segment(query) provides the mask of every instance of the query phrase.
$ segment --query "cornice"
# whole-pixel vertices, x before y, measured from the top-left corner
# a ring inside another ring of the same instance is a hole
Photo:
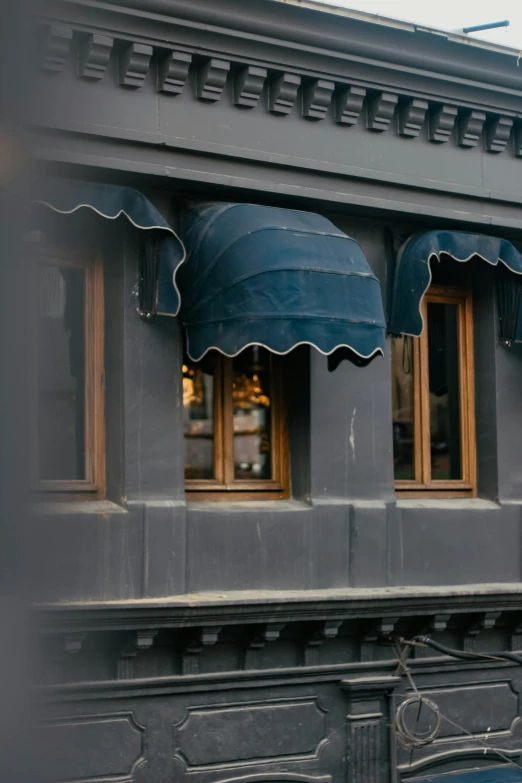
[[[291,65],[296,69],[308,68],[313,71],[319,66],[324,75],[351,76],[356,79],[363,69],[377,83],[379,71],[395,75],[396,88],[425,89],[439,98],[463,98],[463,92],[482,94],[476,102],[484,107],[507,109],[510,102],[513,111],[522,112],[522,69],[517,67],[516,52],[477,49],[418,28],[413,30],[388,27],[365,20],[341,17],[307,8],[291,6],[271,0],[222,0],[219,4],[209,0],[156,0],[101,3],[93,0],[48,0],[40,11],[41,18],[108,34],[115,33],[157,46],[177,44],[195,45],[202,51],[216,49],[231,56],[246,55],[255,59],[262,58],[274,65]]]
[[[518,57],[519,51],[516,47],[507,46],[471,36],[465,33],[396,18],[378,13],[373,13],[334,4],[327,4],[319,0],[270,0],[274,2],[283,3],[313,10],[320,13],[338,16],[366,22],[413,33],[423,33],[437,36],[468,47],[475,47],[481,49]]]
[[[510,613],[522,612],[522,585],[471,586],[444,588],[384,588],[305,591],[264,591],[190,594],[161,599],[144,599],[133,601],[113,601],[54,603],[34,605],[31,610],[39,627],[44,631],[64,631],[137,630],[143,628],[155,628],[208,627],[256,623],[270,623],[305,622],[337,620],[341,621],[406,617],[439,617],[443,615],[463,615],[471,613]]]
[[[64,684],[40,686],[37,692],[42,699],[67,702],[94,700],[102,698],[122,698],[167,695],[241,689],[254,689],[289,685],[293,686],[332,682],[342,684],[348,678],[363,678],[368,682],[368,673],[373,679],[380,677],[384,691],[388,683],[392,684],[397,666],[396,659],[387,660],[273,669],[241,670],[203,674],[190,674],[141,678],[131,678],[118,680],[80,681]],[[445,656],[437,656],[435,665],[431,659],[410,660],[409,665],[412,670],[421,673],[444,672],[448,674],[463,671],[468,675],[476,670],[505,669],[510,664],[501,662],[470,661],[460,662]],[[343,690],[349,691],[349,687],[341,686]]]
[[[487,152],[497,154],[508,150],[512,156],[522,157],[522,91],[503,94],[503,101],[491,93],[492,84],[466,85],[461,78],[451,80],[456,91],[436,89],[424,72],[424,84],[419,83],[420,73],[402,71],[402,80],[389,62],[374,63],[357,72],[354,59],[350,69],[340,68],[336,55],[325,59],[323,71],[311,70],[307,59],[299,64],[292,48],[286,63],[276,62],[267,55],[264,60],[255,59],[253,51],[247,61],[236,49],[245,45],[242,37],[227,31],[229,49],[226,55],[221,48],[225,41],[213,39],[214,49],[203,48],[199,36],[189,45],[189,36],[172,30],[180,42],[176,44],[162,29],[162,39],[147,37],[147,18],[138,26],[132,40],[127,37],[129,31],[115,29],[118,21],[123,29],[126,17],[121,16],[108,27],[88,28],[79,20],[39,21],[38,30],[43,39],[40,69],[53,73],[54,87],[59,91],[60,71],[72,66],[77,78],[99,83],[103,80],[111,57],[116,61],[118,88],[137,92],[143,87],[149,72],[153,71],[156,92],[173,100],[182,92],[191,92],[194,99],[211,105],[228,99],[237,110],[248,110],[258,105],[263,96],[265,111],[282,118],[297,111],[309,123],[333,122],[349,131],[351,126],[362,123],[372,133],[394,132],[406,139],[413,139],[425,133],[429,143],[441,145],[451,141],[463,149],[480,146]],[[209,30],[197,30],[204,37]],[[77,7],[84,11],[86,3]]]
[[[104,649],[109,650],[110,667],[93,674],[93,681],[80,686],[87,693],[121,688],[117,683],[126,681],[131,689],[192,689],[205,682],[219,688],[233,676],[243,681],[264,667],[268,649],[282,639],[292,647],[297,666],[283,675],[292,679],[339,679],[352,668],[363,671],[375,665],[375,660],[394,659],[393,640],[400,635],[408,639],[420,634],[439,633],[449,628],[458,648],[473,652],[479,635],[496,627],[503,635],[510,650],[520,650],[521,605],[522,588],[495,586],[481,591],[476,588],[377,589],[305,591],[262,591],[178,596],[163,600],[154,600],[61,604],[34,607],[31,625],[35,634],[44,634],[43,647],[54,660],[57,682],[74,682],[81,670],[76,664],[103,642]],[[158,639],[176,653],[175,677],[147,677],[143,666],[136,668],[136,660],[147,655]],[[202,662],[212,660],[214,648],[223,642],[234,649],[227,672],[214,672],[199,682],[197,676],[203,673]],[[322,667],[322,644],[341,652],[343,636],[351,638],[355,646],[349,659],[342,653],[335,664]],[[358,680],[355,684],[346,683],[346,688],[371,690],[373,682]],[[114,672],[113,680],[105,680],[108,670]],[[415,660],[428,656],[423,656],[415,647]],[[101,676],[104,682],[95,682],[95,676]],[[279,675],[273,672],[267,675],[270,679]],[[379,655],[374,654],[377,646],[381,648]],[[134,680],[140,670],[142,679]],[[65,696],[71,689],[65,686]]]

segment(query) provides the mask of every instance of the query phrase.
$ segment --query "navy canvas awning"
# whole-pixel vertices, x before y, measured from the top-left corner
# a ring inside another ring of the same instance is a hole
[[[478,257],[494,266],[501,266],[510,273],[509,278],[514,288],[521,285],[522,277],[522,254],[507,240],[485,235],[455,231],[432,231],[410,237],[401,248],[398,254],[395,267],[388,331],[393,334],[420,335],[423,329],[423,322],[420,308],[423,297],[431,282],[430,262],[434,259],[439,261],[441,256],[447,256],[458,262],[466,262]],[[522,340],[522,315],[518,310],[518,322],[515,340]],[[507,281],[504,274],[503,281]]]
[[[56,179],[47,179],[35,183],[32,194],[32,203],[45,206],[58,213],[66,215],[75,213],[83,209],[88,209],[104,218],[112,220],[123,217],[135,228],[140,230],[145,257],[144,268],[149,270],[149,274],[143,272],[140,284],[152,287],[147,308],[148,312],[166,315],[177,315],[180,307],[180,298],[176,278],[177,272],[185,257],[184,245],[159,212],[143,194],[131,188],[101,183]],[[143,275],[149,279],[143,281]]]
[[[504,764],[501,766],[497,766],[484,769],[478,769],[451,773],[430,775],[418,778],[416,777],[411,779],[411,783],[522,783],[522,769],[516,765]]]
[[[185,238],[188,259],[180,271],[179,282],[182,300],[181,313],[186,330],[189,357],[197,361],[213,348],[228,356],[234,356],[251,344],[261,345],[278,354],[286,354],[299,344],[309,344],[324,354],[332,355],[337,351],[335,364],[344,357],[362,365],[384,351],[385,325],[379,281],[372,272],[358,243],[336,228],[330,221],[316,214],[249,204],[209,203],[194,207],[187,215]]]

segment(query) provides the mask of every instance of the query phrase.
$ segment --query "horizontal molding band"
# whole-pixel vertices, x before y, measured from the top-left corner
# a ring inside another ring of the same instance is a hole
[[[187,138],[140,132],[124,129],[109,128],[71,121],[64,125],[54,128],[58,145],[64,133],[70,133],[79,138],[79,134],[87,134],[95,138],[144,143],[152,147],[175,149],[186,153],[207,154],[226,159],[267,164],[275,168],[280,167],[324,174],[378,183],[381,190],[382,183],[435,193],[444,193],[446,202],[448,192],[455,195],[506,203],[522,205],[522,194],[505,191],[494,191],[484,187],[464,186],[457,183],[418,177],[410,177],[383,171],[375,171],[361,167],[341,165],[325,161],[300,158],[292,156],[230,145],[197,141]],[[49,127],[34,128],[44,134],[40,138],[49,140]],[[36,152],[38,155],[38,137],[36,137]]]
[[[34,621],[41,630],[55,632],[75,631],[128,630],[146,628],[174,628],[233,625],[252,623],[297,622],[335,619],[342,620],[369,618],[436,616],[443,614],[461,615],[472,612],[519,612],[522,596],[522,585],[498,585],[485,591],[483,585],[467,585],[462,587],[417,589],[397,587],[382,588],[296,591],[262,591],[188,594],[162,599],[144,599],[132,601],[98,601],[42,604],[33,606]]]
[[[347,674],[370,673],[372,677],[385,677],[395,673],[397,666],[396,660],[318,666],[224,672],[204,674],[141,678],[124,680],[88,681],[38,687],[37,691],[40,697],[56,702],[95,700],[105,698],[129,698],[170,695],[189,693],[208,693],[210,689],[217,691],[255,689],[341,681]],[[505,662],[461,662],[441,656],[435,660],[428,658],[410,661],[408,665],[414,671],[425,673],[455,672],[511,668],[513,664]]]
[[[289,181],[282,166],[255,171],[252,166],[239,175],[233,158],[222,160],[210,157],[182,155],[176,160],[172,149],[168,152],[157,145],[138,148],[131,145],[122,146],[116,142],[92,138],[87,145],[84,139],[67,138],[62,137],[35,140],[32,150],[33,157],[50,163],[76,165],[84,169],[79,176],[88,177],[88,168],[131,175],[135,184],[140,178],[150,178],[155,187],[171,186],[172,179],[184,183],[220,186],[224,185],[246,191],[306,199],[330,205],[349,205],[364,210],[375,210],[391,216],[427,217],[500,229],[522,229],[519,194],[486,192],[481,200],[475,190],[460,192],[458,196],[474,200],[469,205],[455,196],[452,201],[454,209],[433,204],[432,197],[423,204],[421,190],[410,180],[402,188],[377,181],[367,181],[336,177],[304,169],[302,173],[303,181],[295,184]],[[499,213],[499,209],[488,211],[489,202],[505,204],[508,214]],[[440,191],[440,204],[448,205],[448,195]],[[378,195],[368,194],[370,188]]]

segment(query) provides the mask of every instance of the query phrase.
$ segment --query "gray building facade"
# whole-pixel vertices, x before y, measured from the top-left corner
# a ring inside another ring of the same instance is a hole
[[[100,491],[91,496],[45,492],[31,534],[31,568],[39,598],[34,617],[42,637],[47,708],[42,734],[51,747],[63,749],[54,779],[66,781],[237,783],[388,783],[491,768],[509,772],[522,763],[521,671],[515,660],[459,659],[430,648],[413,645],[408,662],[411,681],[397,661],[406,641],[422,634],[463,653],[522,650],[522,401],[522,347],[498,342],[497,268],[473,257],[466,266],[470,308],[468,335],[473,354],[467,416],[473,406],[470,479],[464,492],[450,484],[398,486],[391,336],[387,336],[385,354],[363,368],[346,361],[330,373],[326,356],[304,344],[283,357],[280,364],[286,398],[289,482],[277,499],[198,496],[185,486],[184,337],[180,319],[137,314],[140,253],[134,228],[123,218],[112,221],[76,212],[43,227],[70,252],[97,256],[103,280],[98,313],[103,353],[102,423],[93,424],[93,442],[104,443]],[[183,241],[187,207],[210,201],[256,204],[317,213],[358,242],[381,287],[385,313],[389,315],[399,248],[414,233],[457,231],[504,239],[522,250],[522,72],[514,52],[459,36],[314,5],[270,0],[131,0],[106,2],[53,0],[41,5],[34,21],[35,60],[27,118],[37,176],[131,187],[144,195]],[[391,725],[398,706],[415,692],[411,682],[444,716],[435,741],[409,751],[398,742]]]

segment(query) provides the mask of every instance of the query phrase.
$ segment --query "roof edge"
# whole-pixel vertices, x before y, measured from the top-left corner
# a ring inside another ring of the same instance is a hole
[[[317,0],[270,0],[270,1],[291,6],[295,6],[330,15],[335,15],[355,20],[408,32],[430,34],[464,46],[469,46],[511,56],[519,57],[522,53],[518,47],[505,46],[477,38],[473,38],[468,35],[424,24],[371,13],[364,11],[324,3]]]

